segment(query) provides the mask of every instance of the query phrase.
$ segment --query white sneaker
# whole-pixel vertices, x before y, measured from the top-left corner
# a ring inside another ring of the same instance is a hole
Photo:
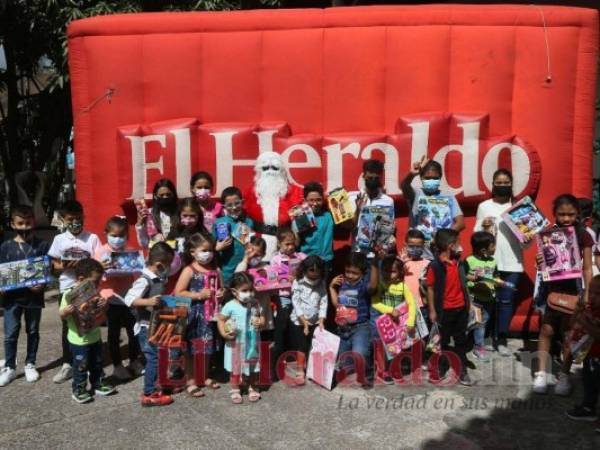
[[[555,394],[561,396],[568,396],[571,391],[571,384],[569,378],[569,373],[560,372],[559,374],[558,381],[554,389]]]
[[[534,377],[533,386],[533,392],[537,393],[538,394],[546,394],[547,392],[547,379],[548,377],[546,373],[540,371],[535,373]]]
[[[71,365],[67,363],[63,363],[62,367],[61,367],[57,373],[53,378],[53,382],[58,384],[63,383],[68,380],[72,377],[72,369]]]
[[[29,363],[25,365],[24,369],[26,381],[31,383],[32,382],[38,381],[40,377],[39,373],[36,369],[35,365],[30,363]]]
[[[498,354],[504,357],[508,357],[512,355],[512,353],[508,347],[504,345],[498,345]]]
[[[8,385],[10,382],[16,378],[16,370],[13,369],[9,367],[4,367],[0,372],[0,387]]]

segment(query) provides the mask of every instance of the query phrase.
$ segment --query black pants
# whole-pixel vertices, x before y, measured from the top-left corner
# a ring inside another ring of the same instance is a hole
[[[113,304],[109,304],[107,312],[108,329],[107,342],[109,351],[113,365],[122,365],[122,358],[120,350],[120,339],[121,329],[125,328],[128,338],[128,354],[130,362],[137,360],[141,352],[138,341],[134,333],[135,318],[129,308],[125,305]]]
[[[441,346],[443,351],[454,352],[459,358],[461,365],[459,373],[464,373],[467,369],[467,360],[466,355],[468,343],[467,327],[468,323],[468,312],[466,307],[462,308],[444,310],[440,326],[441,328]],[[443,375],[448,369],[448,359],[444,357],[440,359],[440,375]],[[449,347],[451,337],[454,342],[454,347]]]
[[[292,305],[283,307],[278,304],[277,314],[274,321],[275,330],[274,331],[274,346],[272,356],[271,366],[274,374],[278,359],[289,347],[290,343],[290,316],[292,308]]]
[[[290,323],[291,349],[297,351],[304,353],[307,362],[309,352],[311,348],[313,336],[315,330],[318,325],[309,326],[309,334],[305,335],[303,326]]]
[[[593,358],[589,356],[585,358],[583,365],[582,377],[584,394],[583,395],[583,406],[589,408],[595,412],[600,392],[600,358]]]

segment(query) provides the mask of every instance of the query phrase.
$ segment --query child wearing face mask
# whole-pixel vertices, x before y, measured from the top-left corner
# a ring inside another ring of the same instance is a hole
[[[169,245],[163,242],[157,242],[149,251],[147,262],[142,274],[133,284],[123,299],[124,303],[134,311],[136,322],[134,329],[141,349],[145,358],[143,393],[140,399],[142,406],[148,407],[155,406],[163,406],[172,403],[172,397],[161,392],[156,385],[158,373],[158,349],[156,345],[149,342],[148,332],[152,309],[160,306],[161,302],[160,297],[163,293],[168,279],[171,264],[174,257],[174,251]]]
[[[231,399],[234,404],[241,404],[243,400],[241,393],[242,382],[247,380],[248,388],[248,400],[255,403],[262,397],[257,388],[258,375],[260,371],[259,358],[260,330],[264,323],[264,319],[260,306],[255,297],[253,277],[245,272],[238,272],[233,275],[230,286],[233,297],[223,308],[218,317],[218,328],[221,335],[226,341],[224,356],[224,367],[231,374],[230,383],[232,388],[230,392]]]
[[[224,189],[221,195],[221,199],[225,209],[226,215],[217,219],[212,229],[212,234],[216,241],[216,251],[218,256],[220,268],[222,269],[225,286],[227,288],[237,266],[243,259],[245,254],[245,247],[238,239],[234,239],[231,234],[239,224],[244,224],[253,229],[254,223],[245,213],[243,207],[243,199],[241,191],[235,185]],[[225,230],[228,235],[219,237],[218,230]]]
[[[440,188],[443,173],[442,167],[437,161],[429,160],[424,155],[420,161],[415,162],[401,184],[402,191],[410,206],[409,223],[410,227],[418,229],[424,234],[427,252],[426,257],[432,260],[433,254],[429,248],[437,229],[453,229],[459,232],[464,229],[464,217],[461,209],[454,195],[448,192],[442,192]],[[413,188],[412,183],[416,176],[420,176],[422,188]]]
[[[428,269],[426,279],[430,322],[439,324],[441,333],[441,347],[443,351],[450,351],[450,340],[453,339],[454,343],[453,351],[459,358],[461,367],[455,367],[456,375],[460,384],[467,386],[473,385],[467,370],[468,361],[466,356],[468,315],[470,300],[468,295],[466,275],[464,266],[460,261],[461,252],[458,231],[451,229],[440,229],[435,233],[434,244],[438,252]],[[432,367],[430,359],[430,381],[435,384],[440,382],[440,377],[445,375],[448,368],[447,358],[438,358],[439,367]]]
[[[174,238],[177,243],[176,249],[178,253],[183,254],[185,253],[184,246],[187,239],[192,235],[198,233],[203,234],[207,234],[207,228],[204,226],[202,210],[194,198],[187,198],[181,201],[179,209],[179,225],[170,233],[169,238]]]
[[[123,302],[123,298],[134,281],[138,274],[130,273],[126,274],[122,273],[114,274],[106,273],[100,287],[100,292],[103,297],[108,299],[107,322],[108,326],[107,337],[107,343],[113,366],[113,377],[122,381],[141,374],[143,364],[140,359],[141,351],[134,333],[135,318],[131,311]],[[107,243],[98,248],[94,257],[106,269],[110,268],[112,253],[125,251],[127,246],[128,232],[128,225],[126,219],[120,216],[112,216],[105,225],[105,232]],[[120,345],[120,334],[124,327],[128,337],[128,348],[129,364],[127,368],[123,366]]]
[[[219,303],[224,295],[222,275],[215,263],[214,248],[214,239],[210,235],[197,233],[192,235],[186,240],[184,257],[184,261],[187,265],[182,271],[175,287],[175,295],[191,298],[192,304],[188,318],[188,323],[185,335],[188,351],[187,355],[188,359],[186,367],[190,370],[186,392],[192,397],[197,398],[203,397],[204,393],[196,384],[191,372],[193,367],[192,356],[199,350],[205,357],[205,367],[211,368],[211,358],[217,346],[214,322],[219,308],[211,309],[215,302]],[[221,386],[208,376],[204,382],[205,386],[213,389],[217,389]],[[214,284],[210,285],[211,276]],[[206,302],[213,302],[212,306]]]
[[[84,220],[84,213],[82,205],[78,201],[70,200],[59,207],[59,214],[62,218],[66,231],[55,236],[47,255],[52,258],[54,272],[59,274],[59,290],[61,294],[74,286],[77,281],[74,268],[78,260],[93,257],[101,244],[97,235],[83,229]],[[62,383],[71,378],[72,374],[71,362],[72,356],[69,344],[67,340],[67,324],[63,320],[62,339],[63,364],[52,380],[56,383]]]
[[[153,201],[152,208],[146,211],[138,210],[137,222],[135,227],[138,241],[142,248],[150,248],[154,243],[169,240],[171,231],[176,229],[179,223],[178,204],[178,198],[175,186],[171,180],[163,178],[156,182],[153,189]]]
[[[401,258],[404,264],[404,281],[413,295],[416,305],[420,310],[424,318],[428,318],[427,300],[424,285],[425,276],[429,265],[431,261],[424,258],[425,246],[425,237],[421,231],[414,229],[409,229],[405,238],[405,246],[402,252]]]
[[[223,206],[221,202],[210,197],[214,184],[211,175],[203,171],[193,174],[190,181],[190,188],[192,195],[196,200],[202,211],[204,227],[208,230],[212,230],[214,224],[217,218],[221,216],[223,212]]]
[[[33,287],[13,290],[4,292],[0,290],[0,301],[4,309],[4,336],[5,364],[0,374],[0,387],[10,383],[16,376],[16,364],[17,346],[22,317],[24,316],[25,326],[27,337],[27,353],[24,366],[25,378],[27,382],[35,382],[40,378],[35,366],[39,340],[39,329],[42,309],[44,305],[44,284]],[[34,225],[34,215],[31,206],[18,205],[12,208],[10,214],[10,225],[15,234],[13,238],[2,243],[0,247],[0,263],[4,263],[23,260],[27,258],[45,256],[48,250],[49,244],[33,235]]]
[[[323,331],[327,313],[328,298],[325,277],[325,266],[321,258],[312,254],[301,262],[292,285],[292,300],[293,308],[290,316],[292,349],[299,352],[298,366],[302,368],[302,372],[297,376],[296,384],[304,384],[304,368],[312,343],[313,335],[317,326]]]

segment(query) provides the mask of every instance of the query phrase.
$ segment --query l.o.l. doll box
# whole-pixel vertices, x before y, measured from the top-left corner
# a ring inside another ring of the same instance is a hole
[[[566,227],[564,228],[553,228],[540,232],[537,236],[538,254],[542,256],[542,261],[540,265],[540,272],[544,281],[553,281],[578,278],[582,276],[583,263],[580,254],[576,231],[574,227]]]
[[[50,272],[50,261],[48,256],[41,256],[39,257],[32,257],[22,260],[9,262],[0,264],[0,290],[7,291],[34,286],[47,283],[52,279]]]
[[[337,335],[317,327],[314,332],[306,373],[308,378],[331,391],[338,352],[340,344],[340,339]]]
[[[525,196],[505,212],[501,216],[504,222],[521,243],[525,243],[538,233],[550,225],[549,221],[537,207],[529,196]]]

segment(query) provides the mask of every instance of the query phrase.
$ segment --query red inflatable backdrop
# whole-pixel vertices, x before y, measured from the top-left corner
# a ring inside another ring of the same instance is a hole
[[[252,179],[252,165],[259,151],[277,150],[289,162],[291,179],[299,185],[315,178],[330,189],[343,185],[351,190],[359,186],[362,161],[372,157],[386,161],[386,190],[398,199],[398,233],[401,238],[407,227],[406,208],[398,185],[411,163],[425,153],[445,165],[445,185],[456,192],[467,217],[467,231],[463,237],[466,248],[477,203],[488,197],[492,173],[498,166],[513,169],[517,195],[530,194],[548,215],[553,197],[564,192],[590,197],[592,182],[592,143],[598,45],[598,11],[565,7],[497,5],[493,6],[432,5],[231,12],[138,14],[99,17],[72,22],[68,30],[69,58],[75,131],[77,197],[85,206],[87,227],[101,233],[105,219],[128,205],[130,199],[150,195],[153,183],[163,175],[175,181],[181,198],[189,195],[189,175],[197,170],[207,170],[215,176],[216,194],[231,183],[246,189]],[[517,329],[533,325],[527,301],[522,301],[512,326]],[[532,251],[527,251],[527,264],[532,267]],[[521,291],[531,292],[530,284]]]

